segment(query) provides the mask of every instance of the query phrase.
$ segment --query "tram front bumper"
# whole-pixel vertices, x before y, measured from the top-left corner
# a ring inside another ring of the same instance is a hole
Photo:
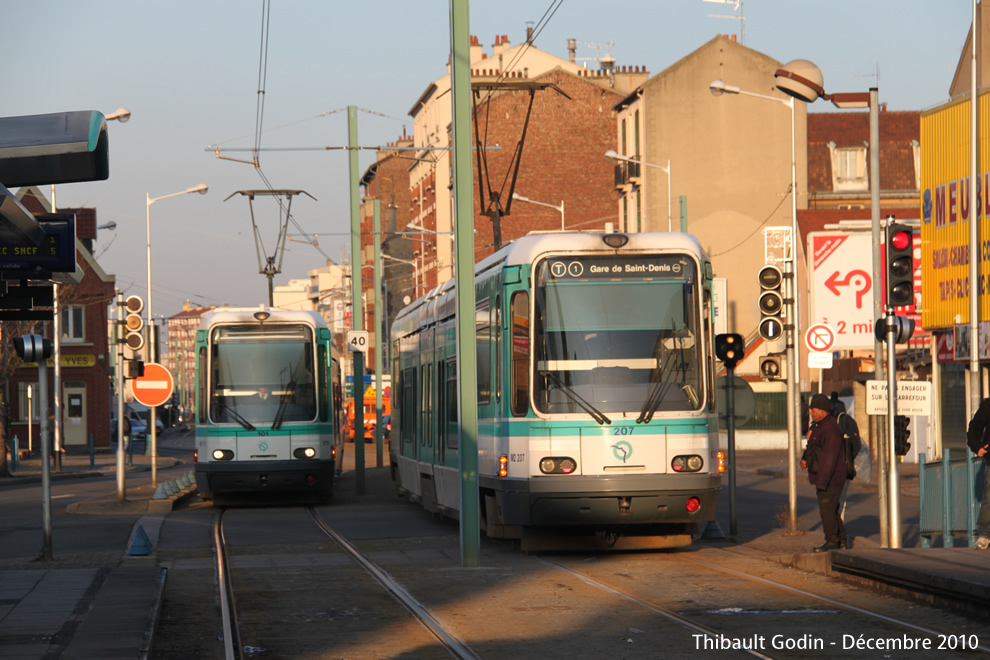
[[[326,491],[332,490],[335,471],[335,460],[300,460],[294,461],[222,462],[196,463],[195,470],[197,488],[200,492],[213,493],[289,492]]]
[[[523,489],[514,490],[509,483],[503,482],[506,487],[496,492],[496,498],[504,524],[526,526],[593,526],[639,524],[694,523],[715,519],[720,487],[720,477],[705,474],[694,476],[683,475],[655,478],[635,484],[607,480],[583,479],[571,481],[552,480],[542,483],[532,481],[524,483]],[[697,499],[698,506],[693,511],[687,506],[690,499]]]

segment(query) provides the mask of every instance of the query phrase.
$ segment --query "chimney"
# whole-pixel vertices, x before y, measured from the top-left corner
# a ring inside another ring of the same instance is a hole
[[[492,46],[492,58],[497,57],[510,48],[510,44],[507,35],[496,35],[495,42]]]
[[[569,56],[569,61],[572,63],[576,63],[576,39],[567,39],[567,45]]]
[[[470,36],[470,62],[474,63],[484,58],[483,49],[477,36]]]
[[[526,39],[526,43],[531,46],[533,45],[533,21],[527,21],[527,25],[526,32],[527,36]]]

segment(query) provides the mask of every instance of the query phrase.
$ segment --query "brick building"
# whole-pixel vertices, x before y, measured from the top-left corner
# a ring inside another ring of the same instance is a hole
[[[91,435],[96,448],[110,447],[110,426],[114,354],[108,345],[107,307],[114,299],[115,277],[104,272],[92,254],[92,244],[97,234],[96,210],[91,208],[57,209],[61,213],[76,213],[76,261],[82,276],[77,284],[62,284],[57,286],[60,315],[59,341],[61,400],[60,441],[67,451],[87,449]],[[37,450],[40,431],[36,395],[33,402],[34,410],[29,423],[27,399],[27,388],[30,383],[34,393],[37,389],[38,371],[35,365],[24,365],[16,370],[6,384],[11,420],[8,436],[18,435],[22,448],[27,448],[28,424],[32,423],[32,436]],[[36,186],[19,190],[17,196],[28,210],[35,214],[49,213],[52,206]],[[54,409],[55,379],[50,371],[48,378],[50,409]],[[40,323],[40,335],[53,338],[53,322]],[[48,426],[54,438],[54,423]]]

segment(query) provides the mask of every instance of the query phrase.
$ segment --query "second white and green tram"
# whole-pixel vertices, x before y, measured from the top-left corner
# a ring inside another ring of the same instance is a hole
[[[562,539],[576,547],[588,543],[613,547],[675,547],[689,544],[702,523],[715,518],[722,469],[714,388],[711,264],[694,236],[678,233],[608,233],[534,233],[513,242],[478,264],[475,271],[477,384],[478,454],[481,524],[488,537],[519,538],[524,549],[556,547]],[[390,461],[398,492],[436,512],[457,517],[460,485],[455,290],[451,280],[403,309],[391,328],[393,401]]]
[[[337,352],[327,325],[317,312],[272,310],[267,308],[221,309],[205,314],[197,332],[196,458],[195,475],[198,490],[205,499],[237,494],[264,493],[297,493],[325,499],[332,495],[343,441],[340,368]]]

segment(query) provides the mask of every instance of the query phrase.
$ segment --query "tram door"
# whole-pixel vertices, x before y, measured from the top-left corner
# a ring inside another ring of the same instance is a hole
[[[87,397],[85,382],[66,382],[63,387],[63,397],[62,406],[63,412],[62,429],[65,446],[84,446],[88,444],[87,431],[88,427],[87,418]]]

